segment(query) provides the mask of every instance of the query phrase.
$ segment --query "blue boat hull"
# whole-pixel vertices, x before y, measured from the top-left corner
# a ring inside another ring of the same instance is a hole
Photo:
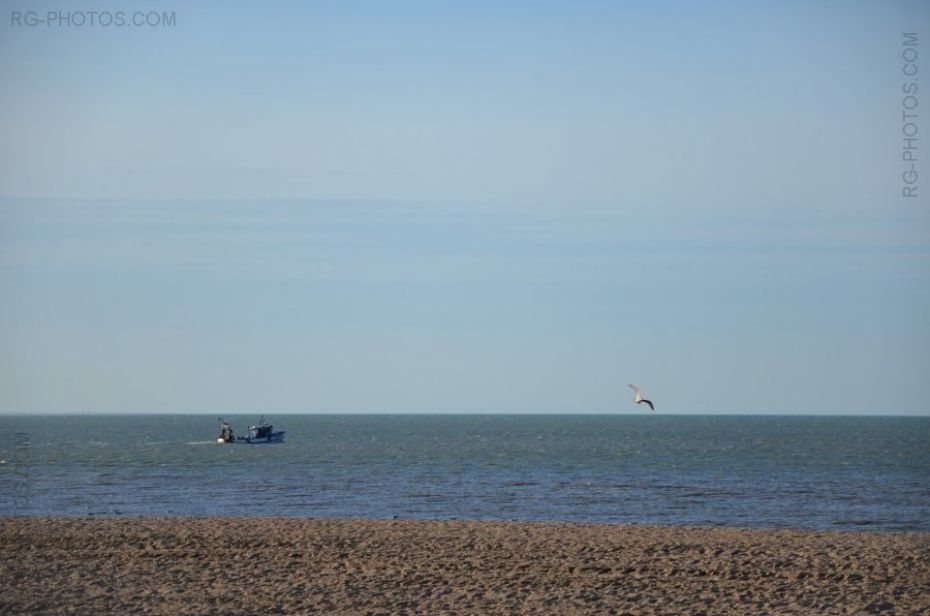
[[[262,444],[279,443],[283,442],[286,431],[278,431],[280,432],[275,432],[266,437],[237,437],[235,443],[244,444]]]

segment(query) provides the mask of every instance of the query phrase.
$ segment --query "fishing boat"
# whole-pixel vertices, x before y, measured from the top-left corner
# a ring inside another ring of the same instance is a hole
[[[216,441],[219,443],[250,444],[277,443],[283,442],[286,431],[279,431],[275,432],[272,425],[266,422],[263,414],[257,424],[249,426],[248,432],[248,436],[235,436],[233,430],[225,420],[219,417],[220,429],[220,434]]]

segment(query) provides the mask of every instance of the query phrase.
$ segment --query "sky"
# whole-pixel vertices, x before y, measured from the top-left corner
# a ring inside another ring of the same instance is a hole
[[[465,2],[86,3],[2,2],[0,21],[0,412],[325,412],[640,413],[626,384],[637,383],[662,413],[837,414],[929,415],[930,401],[930,168],[923,134],[918,137],[919,198],[903,198],[904,32],[918,32],[917,79],[930,72],[930,5],[924,2]],[[64,12],[172,14],[153,27],[64,24]],[[916,126],[927,129],[927,94],[918,89]],[[31,10],[55,23],[24,25],[13,15]]]

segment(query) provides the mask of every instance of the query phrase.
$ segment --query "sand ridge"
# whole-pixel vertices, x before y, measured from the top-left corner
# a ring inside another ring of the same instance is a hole
[[[795,614],[930,613],[930,533],[867,533],[721,529],[593,524],[445,521],[244,518],[50,518],[0,518],[0,614],[439,614],[443,613],[588,614]]]

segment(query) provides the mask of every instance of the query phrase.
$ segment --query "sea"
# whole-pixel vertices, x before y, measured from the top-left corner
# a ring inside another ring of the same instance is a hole
[[[0,415],[6,436],[0,442],[0,516],[249,516],[546,521],[874,531],[930,531],[930,417],[619,415],[354,415],[286,414],[266,416],[287,438],[279,445],[217,444],[218,424],[215,415]],[[258,415],[229,415],[224,417],[241,436]]]

